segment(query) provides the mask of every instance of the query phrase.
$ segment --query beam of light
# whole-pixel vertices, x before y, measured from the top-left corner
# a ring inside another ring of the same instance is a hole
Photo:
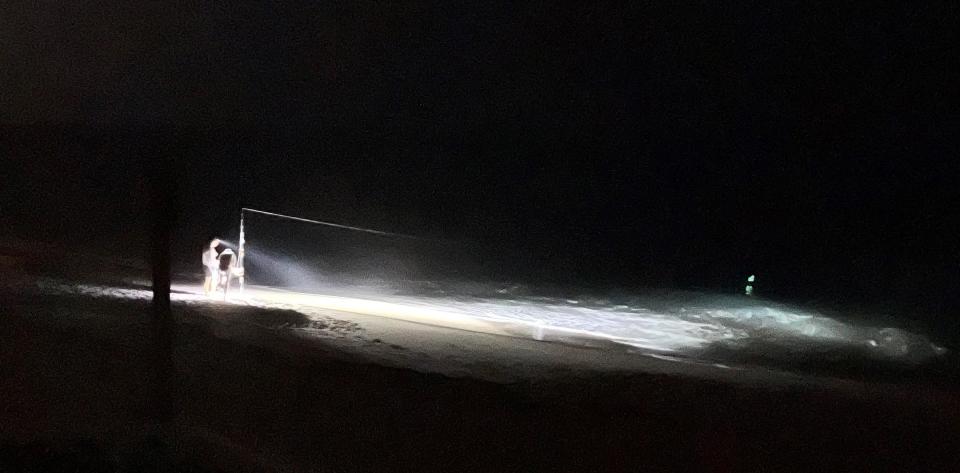
[[[313,287],[321,287],[325,278],[323,274],[316,271],[312,271],[292,260],[263,250],[252,251],[248,249],[245,253],[246,260],[261,271],[272,275],[286,287],[294,287],[298,285],[305,285]]]
[[[615,323],[575,323],[578,318],[582,319],[584,315],[593,322],[598,322],[597,310],[576,308],[574,313],[563,313],[563,307],[527,305],[518,311],[516,306],[500,303],[464,302],[407,296],[379,296],[366,296],[362,298],[252,289],[245,295],[262,304],[279,304],[285,306],[307,307],[394,318],[413,322],[502,335],[516,335],[519,327],[536,339],[542,339],[545,330],[557,335],[577,336],[610,340],[640,348],[666,352],[672,352],[685,348],[701,346],[708,342],[737,336],[730,330],[714,330],[706,324],[673,319],[657,314],[656,319],[633,317],[629,326],[620,326],[619,334]]]
[[[488,299],[473,297],[430,297],[389,294],[352,294],[341,287],[338,295],[286,291],[262,287],[249,287],[242,297],[233,296],[227,303],[296,310],[308,316],[331,316],[330,311],[336,311],[391,318],[470,331],[537,339],[575,337],[605,340],[639,349],[647,353],[676,354],[694,353],[714,343],[726,343],[731,347],[757,340],[772,344],[774,350],[807,350],[816,354],[826,346],[858,348],[879,359],[918,362],[944,354],[946,350],[932,343],[924,337],[894,328],[864,327],[787,307],[767,305],[752,299],[748,301],[714,296],[637,299],[633,304],[592,303],[589,307],[575,300],[547,300],[530,298]],[[46,281],[39,284],[44,292],[68,293],[99,297],[150,300],[150,290],[59,283]],[[202,296],[194,286],[175,285],[171,300],[181,303],[209,303],[212,299]]]

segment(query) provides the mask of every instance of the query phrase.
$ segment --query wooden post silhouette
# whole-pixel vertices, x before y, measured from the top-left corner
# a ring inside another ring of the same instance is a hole
[[[177,217],[178,200],[176,183],[175,154],[178,150],[174,144],[177,137],[169,134],[158,133],[147,155],[149,174],[151,232],[152,305],[151,309],[154,349],[153,357],[155,406],[153,412],[155,421],[162,425],[174,417],[174,401],[173,397],[174,365],[173,351],[175,330],[171,309],[170,287],[171,283],[171,240]]]

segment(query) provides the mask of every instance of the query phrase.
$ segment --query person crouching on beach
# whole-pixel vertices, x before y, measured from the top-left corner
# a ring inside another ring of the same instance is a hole
[[[219,271],[219,265],[217,248],[220,244],[219,240],[215,238],[209,243],[209,247],[202,253],[202,263],[204,267],[204,282],[203,286],[204,294],[209,296],[213,290],[217,287]]]

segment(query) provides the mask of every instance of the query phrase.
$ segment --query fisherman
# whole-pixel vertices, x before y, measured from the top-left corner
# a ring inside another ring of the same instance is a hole
[[[226,299],[230,286],[231,280],[235,273],[236,259],[235,254],[230,248],[226,248],[218,257],[218,267],[219,283],[216,288],[223,288],[224,299]]]
[[[208,296],[215,290],[218,284],[218,277],[219,269],[218,256],[217,248],[220,244],[220,240],[215,238],[209,242],[208,248],[202,253],[202,263],[204,267],[204,282],[203,286],[204,294]]]

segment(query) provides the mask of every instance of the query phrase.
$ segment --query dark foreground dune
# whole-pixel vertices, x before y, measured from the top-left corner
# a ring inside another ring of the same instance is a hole
[[[201,307],[178,308],[173,385],[174,419],[157,428],[153,422],[157,399],[151,362],[151,335],[147,304],[141,301],[115,302],[72,297],[40,298],[8,291],[0,293],[0,471],[763,471],[959,471],[960,399],[953,388],[921,384],[889,392],[840,393],[818,387],[753,387],[662,375],[576,375],[560,380],[501,384],[445,377],[358,363],[309,340],[253,322],[267,318],[297,320],[296,314],[257,310],[242,317],[205,317],[204,311],[254,309]]]

